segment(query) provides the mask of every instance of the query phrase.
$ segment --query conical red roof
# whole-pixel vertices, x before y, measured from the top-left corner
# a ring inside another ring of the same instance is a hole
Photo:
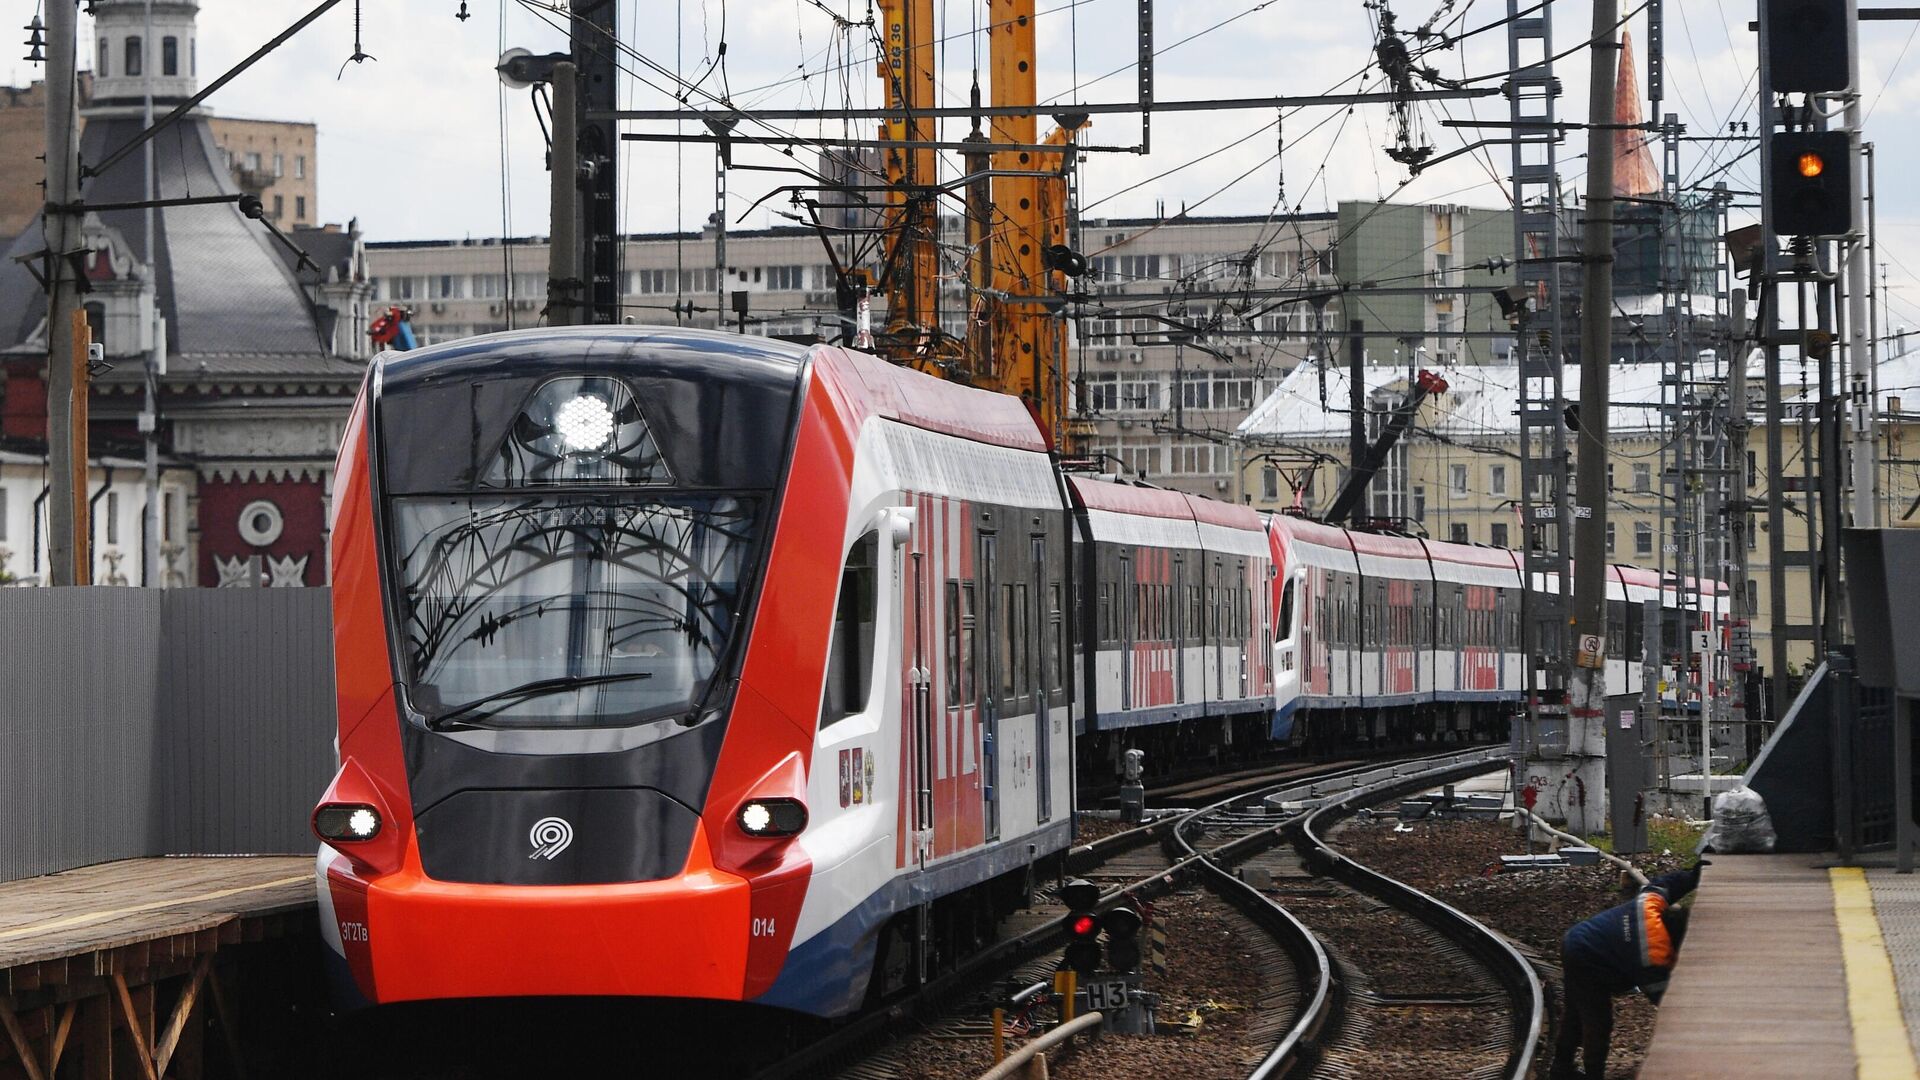
[[[1651,132],[1621,128],[1614,131],[1615,172],[1613,192],[1616,197],[1642,197],[1657,194],[1662,188],[1661,178],[1650,150]],[[1613,114],[1614,123],[1618,125],[1639,125],[1643,123],[1638,82],[1630,31],[1623,32]]]

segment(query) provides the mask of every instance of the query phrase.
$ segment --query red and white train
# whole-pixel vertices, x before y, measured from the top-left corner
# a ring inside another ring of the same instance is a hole
[[[1277,617],[1274,738],[1307,737],[1330,744],[1360,744],[1424,740],[1505,738],[1509,718],[1524,696],[1521,557],[1510,550],[1348,530],[1299,518],[1276,515],[1271,521]],[[1612,693],[1638,695],[1643,687],[1643,667],[1627,659],[1642,654],[1642,603],[1655,599],[1666,610],[1679,611],[1682,597],[1671,581],[1663,590],[1658,574],[1632,566],[1610,565],[1606,570],[1608,620],[1607,685]],[[1730,601],[1723,583],[1708,588],[1717,612],[1716,625],[1725,625]],[[1536,580],[1536,590],[1558,590],[1557,578]],[[1678,681],[1673,667],[1665,666],[1661,678],[1671,686]],[[1666,651],[1678,654],[1684,646],[1674,641]]]
[[[1315,736],[1493,737],[1518,691],[1516,570],[1508,552],[1360,534],[1061,469],[1020,401],[931,378],[852,351],[679,328],[594,327],[492,335],[379,358],[369,372],[340,454],[331,520],[340,770],[314,813],[323,932],[346,1003],[500,996],[619,995],[751,1002],[835,1017],[923,976],[980,939],[1071,843],[1074,776],[1137,744],[1193,755]]]

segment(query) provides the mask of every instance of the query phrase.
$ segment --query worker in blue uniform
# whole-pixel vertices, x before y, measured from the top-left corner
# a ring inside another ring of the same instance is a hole
[[[1629,902],[1610,908],[1571,927],[1562,941],[1563,1005],[1552,1076],[1557,1080],[1582,1075],[1588,1080],[1604,1080],[1613,1022],[1612,998],[1639,989],[1658,1005],[1685,932],[1688,911],[1674,905],[1698,886],[1701,865],[1655,877]],[[1584,1059],[1584,1073],[1575,1072],[1576,1052]]]

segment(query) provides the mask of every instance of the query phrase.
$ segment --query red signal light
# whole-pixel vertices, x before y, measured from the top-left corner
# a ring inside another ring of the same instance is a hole
[[[1073,920],[1070,928],[1073,935],[1077,937],[1084,937],[1098,933],[1098,921],[1094,916],[1087,914],[1081,914]]]

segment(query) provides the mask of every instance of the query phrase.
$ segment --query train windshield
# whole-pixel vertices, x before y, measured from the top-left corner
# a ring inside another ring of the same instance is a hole
[[[754,498],[680,495],[659,492],[643,497],[565,493],[399,497],[392,502],[400,626],[411,703],[434,727],[611,727],[668,720],[697,723],[710,686],[723,675],[755,561],[760,508]]]

